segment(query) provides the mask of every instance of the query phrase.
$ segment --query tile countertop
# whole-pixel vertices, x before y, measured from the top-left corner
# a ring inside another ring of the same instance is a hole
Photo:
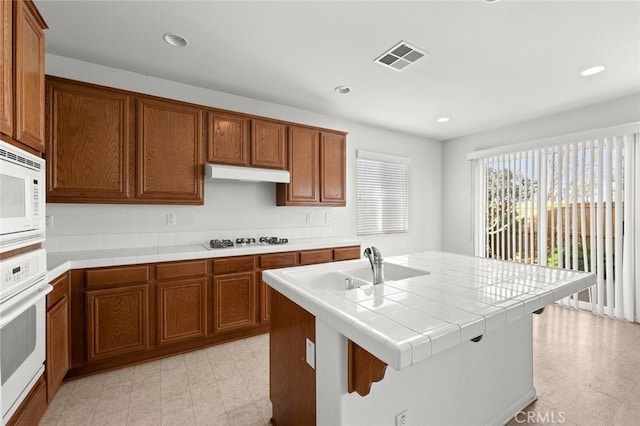
[[[490,332],[561,299],[591,286],[596,282],[596,274],[562,269],[552,269],[544,267],[440,252],[427,252],[385,259],[385,264],[393,263],[430,272],[430,274],[394,281],[374,286],[368,285],[352,290],[330,290],[314,287],[312,276],[319,280],[325,274],[359,266],[370,266],[366,259],[265,271],[262,278],[269,285],[383,361],[397,369],[408,367],[466,341]]]
[[[290,239],[288,244],[280,245],[259,245],[210,250],[201,245],[169,246],[121,249],[110,249],[67,252],[55,252],[47,254],[47,278],[49,282],[69,270],[74,269],[162,262],[247,255],[263,254],[279,252],[296,251],[359,245],[361,241],[329,237],[331,238]]]

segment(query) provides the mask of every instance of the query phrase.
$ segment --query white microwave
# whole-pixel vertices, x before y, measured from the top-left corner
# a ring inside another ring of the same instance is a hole
[[[38,243],[43,242],[45,238],[45,160],[0,140],[0,253]]]

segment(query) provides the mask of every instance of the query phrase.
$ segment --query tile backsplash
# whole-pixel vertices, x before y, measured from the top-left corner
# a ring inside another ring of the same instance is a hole
[[[296,228],[245,229],[198,231],[194,232],[132,233],[96,234],[72,235],[63,235],[47,236],[44,245],[48,252],[88,251],[92,250],[111,249],[189,245],[200,244],[205,244],[211,239],[259,238],[261,236],[273,236],[291,239],[333,237],[333,227],[302,227]]]

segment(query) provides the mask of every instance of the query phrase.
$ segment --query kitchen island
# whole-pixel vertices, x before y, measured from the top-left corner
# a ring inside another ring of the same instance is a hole
[[[541,311],[545,306],[595,284],[595,275],[577,271],[564,270],[437,252],[428,252],[385,259],[386,282],[375,286],[368,284],[369,262],[361,260],[267,271],[262,279],[277,292],[272,302],[271,359],[271,394],[274,424],[367,425],[395,425],[401,416],[407,425],[441,424],[504,424],[517,412],[536,399],[532,362],[532,313]],[[345,281],[348,277],[357,288],[345,290]]]

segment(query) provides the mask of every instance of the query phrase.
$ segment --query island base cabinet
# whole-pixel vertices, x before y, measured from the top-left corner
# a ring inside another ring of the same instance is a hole
[[[528,315],[485,334],[479,342],[465,341],[411,366],[398,370],[388,367],[380,381],[374,381],[366,397],[348,390],[348,339],[325,321],[316,320],[317,424],[325,425],[394,425],[396,415],[406,410],[408,424],[415,425],[433,424],[438,425],[505,424],[519,411],[523,409],[537,398],[533,383],[532,316]],[[277,412],[277,401],[272,398],[274,417]],[[271,365],[275,363],[272,352]]]
[[[270,397],[273,405],[272,424],[279,426],[294,425],[306,425],[310,426],[316,424],[316,370],[306,362],[306,352],[307,340],[315,343],[315,317],[305,310],[281,294],[276,291],[271,291],[271,298],[272,309],[270,339]]]

